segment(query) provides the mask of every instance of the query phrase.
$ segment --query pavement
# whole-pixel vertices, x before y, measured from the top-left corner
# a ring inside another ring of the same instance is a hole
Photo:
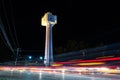
[[[43,72],[41,72],[37,73],[39,72],[35,73],[37,72],[23,71],[0,71],[0,80],[120,80],[119,76],[117,79],[115,75],[115,77],[105,77],[104,75],[104,79],[102,76],[98,76],[92,75],[93,76],[87,75],[73,74],[69,74],[61,73],[57,74],[59,73],[47,72],[49,73]]]

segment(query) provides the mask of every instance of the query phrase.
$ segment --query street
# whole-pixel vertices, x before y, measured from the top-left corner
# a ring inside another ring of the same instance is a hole
[[[0,80],[120,80],[120,79],[115,78],[117,79],[113,78],[103,78],[93,77],[89,77],[84,75],[70,74],[61,73],[61,74],[49,72],[48,73],[44,72],[41,72],[37,73],[39,72],[35,73],[37,72],[23,71],[24,72],[20,71],[0,71]]]

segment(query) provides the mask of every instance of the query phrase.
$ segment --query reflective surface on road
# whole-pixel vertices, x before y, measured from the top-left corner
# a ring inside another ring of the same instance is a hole
[[[40,73],[36,72],[38,73],[27,71],[22,71],[24,72],[20,71],[0,71],[0,80],[120,80],[120,79],[108,78],[103,78],[93,77],[89,77],[84,75],[72,74],[58,73],[60,74],[56,73],[48,72],[49,73],[43,72],[38,72]]]

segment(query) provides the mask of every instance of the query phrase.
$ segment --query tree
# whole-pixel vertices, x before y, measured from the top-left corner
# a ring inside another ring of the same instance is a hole
[[[79,46],[77,41],[75,40],[69,40],[67,43],[67,47],[66,45],[67,51],[74,51],[79,50]]]
[[[60,46],[60,47],[55,48],[55,53],[62,53],[66,52],[66,49]]]
[[[79,44],[79,48],[81,49],[85,49],[89,47],[89,43],[88,43],[84,41],[80,41]]]

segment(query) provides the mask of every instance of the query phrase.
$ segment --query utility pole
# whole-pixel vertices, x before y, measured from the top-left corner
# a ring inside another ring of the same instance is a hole
[[[15,63],[15,65],[17,65],[18,57],[20,49],[21,48],[17,48],[16,58]]]

